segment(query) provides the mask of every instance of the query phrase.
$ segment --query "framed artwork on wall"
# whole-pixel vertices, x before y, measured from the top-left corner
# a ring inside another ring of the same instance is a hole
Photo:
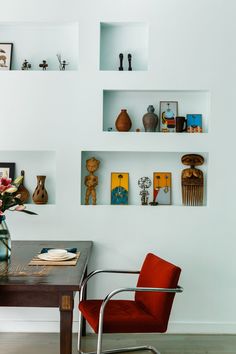
[[[160,132],[175,132],[175,119],[178,114],[178,102],[176,101],[160,101],[160,116],[159,114],[160,120]]]
[[[171,173],[169,172],[154,172],[153,177],[153,205],[170,205],[171,203]]]
[[[0,43],[0,70],[11,70],[12,59],[13,43]]]
[[[202,114],[187,114],[187,132],[192,133],[202,133]]]
[[[129,174],[125,172],[126,173],[120,172],[112,172],[111,175],[111,204],[114,205],[128,205],[128,201],[129,181]]]
[[[4,162],[0,162],[0,178],[4,177],[9,178],[14,179],[15,171],[15,163]]]

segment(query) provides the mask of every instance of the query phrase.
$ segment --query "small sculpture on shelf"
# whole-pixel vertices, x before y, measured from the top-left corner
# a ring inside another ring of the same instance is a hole
[[[155,109],[153,106],[154,105],[149,105],[147,109],[147,112],[149,113],[144,114],[143,119],[142,119],[145,130],[145,132],[155,132],[158,124],[158,116],[154,113]]]
[[[132,126],[132,122],[128,114],[126,109],[121,109],[121,111],[118,116],[115,122],[115,126],[118,132],[119,131],[126,132],[130,130]]]
[[[59,63],[59,70],[61,71],[65,71],[67,65],[69,65],[69,61],[68,63],[66,60],[62,60],[61,58],[61,54],[57,54],[57,56]]]
[[[22,62],[21,70],[27,70],[31,69],[31,64],[25,59],[23,63]]]
[[[132,60],[132,56],[129,52],[128,57],[128,71],[132,71],[131,60]]]
[[[26,203],[28,201],[30,194],[26,187],[24,185],[25,172],[23,169],[21,172],[22,179],[20,184],[16,193],[19,197],[19,199],[20,199],[22,203]]]
[[[140,193],[141,197],[141,204],[144,205],[148,205],[148,199],[149,193],[147,189],[151,186],[151,181],[149,177],[141,177],[138,181],[138,185],[141,189]]]
[[[48,201],[48,195],[47,191],[45,187],[45,182],[46,176],[40,175],[38,176],[37,177],[37,185],[34,192],[32,196],[32,198],[35,204],[46,204]]]
[[[119,71],[123,71],[123,53],[120,53],[119,56],[120,66],[119,67]]]
[[[92,198],[92,204],[95,205],[96,205],[96,189],[95,189],[98,184],[98,176],[95,176],[94,173],[99,168],[100,162],[100,161],[93,157],[87,160],[86,161],[86,167],[89,173],[89,175],[85,176],[84,182],[86,187],[85,204],[86,205],[90,204],[89,203],[90,195]]]
[[[38,66],[44,70],[46,70],[48,67],[48,65],[45,59],[44,61],[43,59],[42,63],[38,64],[40,65]]]
[[[203,172],[195,167],[203,164],[204,160],[203,156],[196,154],[187,154],[182,157],[181,160],[184,165],[190,165],[190,168],[184,169],[181,176],[182,190],[182,201],[184,205],[197,206],[203,205],[203,195],[204,179]]]

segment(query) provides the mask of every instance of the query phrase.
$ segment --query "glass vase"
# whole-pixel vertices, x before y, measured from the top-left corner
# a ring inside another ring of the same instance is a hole
[[[11,239],[10,235],[5,219],[2,219],[0,223],[0,261],[5,261],[10,258],[11,254]]]

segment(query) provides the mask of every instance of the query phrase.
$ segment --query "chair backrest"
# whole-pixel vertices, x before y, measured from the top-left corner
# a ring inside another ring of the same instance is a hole
[[[143,263],[137,283],[137,287],[151,287],[172,288],[176,288],[178,284],[179,277],[181,272],[180,268],[153,254],[149,253],[146,257]],[[172,305],[174,299],[175,293],[147,292],[135,292],[135,300],[143,305],[147,311],[155,317],[158,323],[158,327],[161,328],[160,332],[165,332],[167,328],[169,318]]]

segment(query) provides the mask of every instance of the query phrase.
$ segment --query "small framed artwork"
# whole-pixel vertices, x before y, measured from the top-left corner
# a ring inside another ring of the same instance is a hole
[[[154,172],[153,177],[153,200],[152,205],[170,205],[171,203],[171,173],[169,172]]]
[[[187,132],[192,133],[202,133],[202,114],[187,114]]]
[[[176,101],[160,101],[160,116],[159,114],[160,120],[160,132],[175,132],[175,119],[177,115],[178,117],[178,102]]]
[[[15,171],[15,163],[4,162],[0,162],[0,178],[4,177],[9,178],[14,179]]]
[[[0,70],[11,70],[12,60],[13,43],[0,43]]]
[[[111,175],[111,204],[114,205],[128,205],[128,201],[129,181],[129,174],[125,172],[126,173],[120,172],[112,172]]]

